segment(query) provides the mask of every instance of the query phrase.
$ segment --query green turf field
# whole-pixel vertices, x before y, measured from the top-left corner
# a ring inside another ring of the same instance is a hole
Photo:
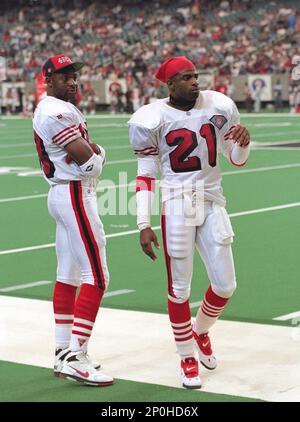
[[[292,319],[278,320],[274,318],[300,311],[299,296],[299,262],[295,259],[300,237],[299,213],[300,199],[300,118],[286,114],[277,116],[247,115],[242,116],[242,123],[248,127],[255,146],[246,167],[240,169],[232,166],[221,157],[224,191],[227,198],[227,209],[231,216],[236,238],[233,246],[238,284],[238,288],[228,307],[222,315],[222,319],[227,320],[291,326]],[[0,254],[0,294],[18,297],[51,300],[56,267],[55,251],[53,245],[55,238],[54,223],[48,214],[46,194],[49,186],[38,173],[39,167],[32,134],[31,121],[26,119],[0,119],[0,220],[1,239]],[[140,251],[138,233],[123,233],[136,230],[135,216],[119,215],[120,210],[116,215],[103,215],[102,220],[108,237],[107,254],[111,278],[110,291],[131,290],[131,292],[104,298],[103,306],[111,308],[143,311],[153,313],[166,313],[166,280],[163,254],[160,250],[158,259],[154,264]],[[102,117],[88,119],[90,138],[103,145],[107,153],[107,162],[101,178],[112,181],[118,185],[134,181],[136,169],[135,158],[128,144],[126,117]],[[0,393],[0,401],[35,401],[36,386],[41,392],[41,400],[59,401],[55,388],[66,391],[65,400],[88,401],[94,398],[74,384],[65,387],[61,380],[45,380],[46,369],[23,367],[1,361],[1,372],[9,387],[5,394]],[[139,385],[133,382],[120,381],[119,385],[107,390],[103,396],[103,401],[124,401],[163,400],[169,397],[176,401],[214,401],[232,400],[235,398],[199,392],[197,398],[180,389],[169,389],[153,385]],[[209,281],[200,259],[197,255],[195,260],[191,299],[191,303],[200,301]],[[19,384],[9,375],[18,371],[32,378],[34,386],[23,393]],[[134,194],[124,187],[114,189],[115,194],[127,195],[128,201],[133,200]],[[154,216],[153,226],[159,226],[159,217]],[[281,143],[295,144],[284,147]],[[135,399],[138,390],[140,394],[139,399]],[[45,284],[33,284],[45,280]],[[160,230],[158,236],[162,245]]]

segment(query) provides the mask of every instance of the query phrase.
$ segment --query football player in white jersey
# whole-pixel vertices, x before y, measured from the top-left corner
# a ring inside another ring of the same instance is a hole
[[[178,353],[181,360],[182,385],[187,388],[201,388],[201,381],[198,364],[198,359],[208,369],[215,369],[217,364],[212,349],[208,332],[219,316],[236,288],[235,272],[231,246],[234,234],[225,206],[225,199],[222,193],[221,180],[218,152],[222,152],[233,165],[240,166],[244,165],[248,158],[250,137],[247,129],[240,125],[239,114],[233,101],[223,94],[213,91],[199,91],[196,69],[193,63],[184,56],[171,58],[162,64],[156,74],[157,79],[166,84],[169,90],[169,97],[142,107],[133,114],[128,124],[130,140],[137,158],[138,166],[136,195],[137,203],[137,221],[140,232],[140,241],[143,251],[153,260],[157,259],[151,243],[159,248],[157,238],[151,227],[151,210],[158,167],[162,174],[161,184],[163,207],[161,224],[168,283],[168,311]],[[195,247],[197,248],[206,268],[210,283],[194,321],[191,321],[189,301]]]
[[[87,354],[88,343],[103,295],[109,281],[109,274],[106,261],[105,244],[105,234],[98,214],[96,190],[97,178],[101,173],[105,158],[105,152],[102,147],[90,142],[85,118],[74,104],[77,91],[77,71],[83,67],[84,63],[74,62],[67,56],[60,54],[47,60],[43,67],[43,73],[47,87],[47,95],[38,105],[35,111],[33,121],[34,137],[43,174],[50,186],[48,197],[48,210],[56,222],[56,239],[57,275],[53,298],[53,306],[55,318],[55,330],[56,346],[54,366],[54,376],[75,380],[92,386],[106,386],[113,384],[113,378],[98,371],[100,365],[90,360]],[[81,285],[80,290],[76,300],[76,290]]]

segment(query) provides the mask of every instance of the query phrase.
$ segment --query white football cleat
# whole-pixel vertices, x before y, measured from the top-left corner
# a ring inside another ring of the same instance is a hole
[[[88,358],[86,353],[82,351],[75,352],[69,352],[65,358],[59,376],[61,378],[78,381],[87,385],[96,386],[107,386],[112,385],[114,380],[111,376],[103,374],[95,369],[91,362]]]
[[[209,339],[208,333],[197,335],[197,334],[193,329],[193,333],[196,344],[196,347],[199,355],[199,359],[201,363],[206,369],[213,370],[217,367],[217,361],[213,353],[211,346],[210,337]]]
[[[63,364],[64,359],[68,356],[67,355],[71,352],[70,349],[66,348],[65,349],[57,348],[55,352],[54,367],[54,375],[55,377],[59,377]],[[92,365],[96,370],[101,368],[99,367],[101,367],[100,363],[96,362],[90,361]],[[88,356],[89,355],[86,355],[89,360],[90,360]]]
[[[183,387],[190,389],[197,389],[201,388],[201,379],[199,373],[198,360],[197,360],[193,357],[189,357],[182,360],[181,361],[181,369],[182,383]]]

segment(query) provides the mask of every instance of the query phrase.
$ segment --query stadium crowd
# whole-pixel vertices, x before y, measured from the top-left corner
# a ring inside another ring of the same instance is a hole
[[[186,55],[195,62],[199,70],[208,73],[215,71],[229,80],[231,76],[253,73],[272,73],[277,74],[290,71],[293,59],[300,44],[299,29],[299,18],[300,8],[296,2],[276,1],[267,2],[244,0],[205,1],[201,0],[157,0],[153,2],[138,0],[132,1],[112,0],[108,2],[75,0],[66,3],[61,0],[18,1],[15,7],[11,6],[0,15],[0,56],[6,57],[7,67],[7,81],[29,81],[35,78],[45,60],[50,56],[62,51],[73,58],[88,63],[81,75],[81,82],[87,85],[92,104],[96,100],[89,85],[90,81],[108,78],[114,80],[121,78],[126,79],[129,92],[116,99],[112,109],[127,108],[126,104],[133,104],[137,97],[144,97],[145,102],[158,95],[159,85],[153,82],[153,73],[161,61],[172,55]]]

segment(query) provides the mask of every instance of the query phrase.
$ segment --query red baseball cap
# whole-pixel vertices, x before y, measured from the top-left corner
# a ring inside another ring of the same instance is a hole
[[[77,71],[81,69],[85,64],[80,62],[74,62],[67,56],[63,54],[59,54],[61,55],[54,56],[48,59],[44,64],[42,68],[42,73],[44,77],[46,77],[50,76],[54,73],[58,73],[64,69],[70,66],[73,70]]]
[[[196,70],[195,66],[187,57],[183,56],[176,56],[178,57],[174,57],[167,60],[160,66],[155,75],[156,78],[162,82],[165,83],[173,76],[178,73],[183,71],[184,70]]]

